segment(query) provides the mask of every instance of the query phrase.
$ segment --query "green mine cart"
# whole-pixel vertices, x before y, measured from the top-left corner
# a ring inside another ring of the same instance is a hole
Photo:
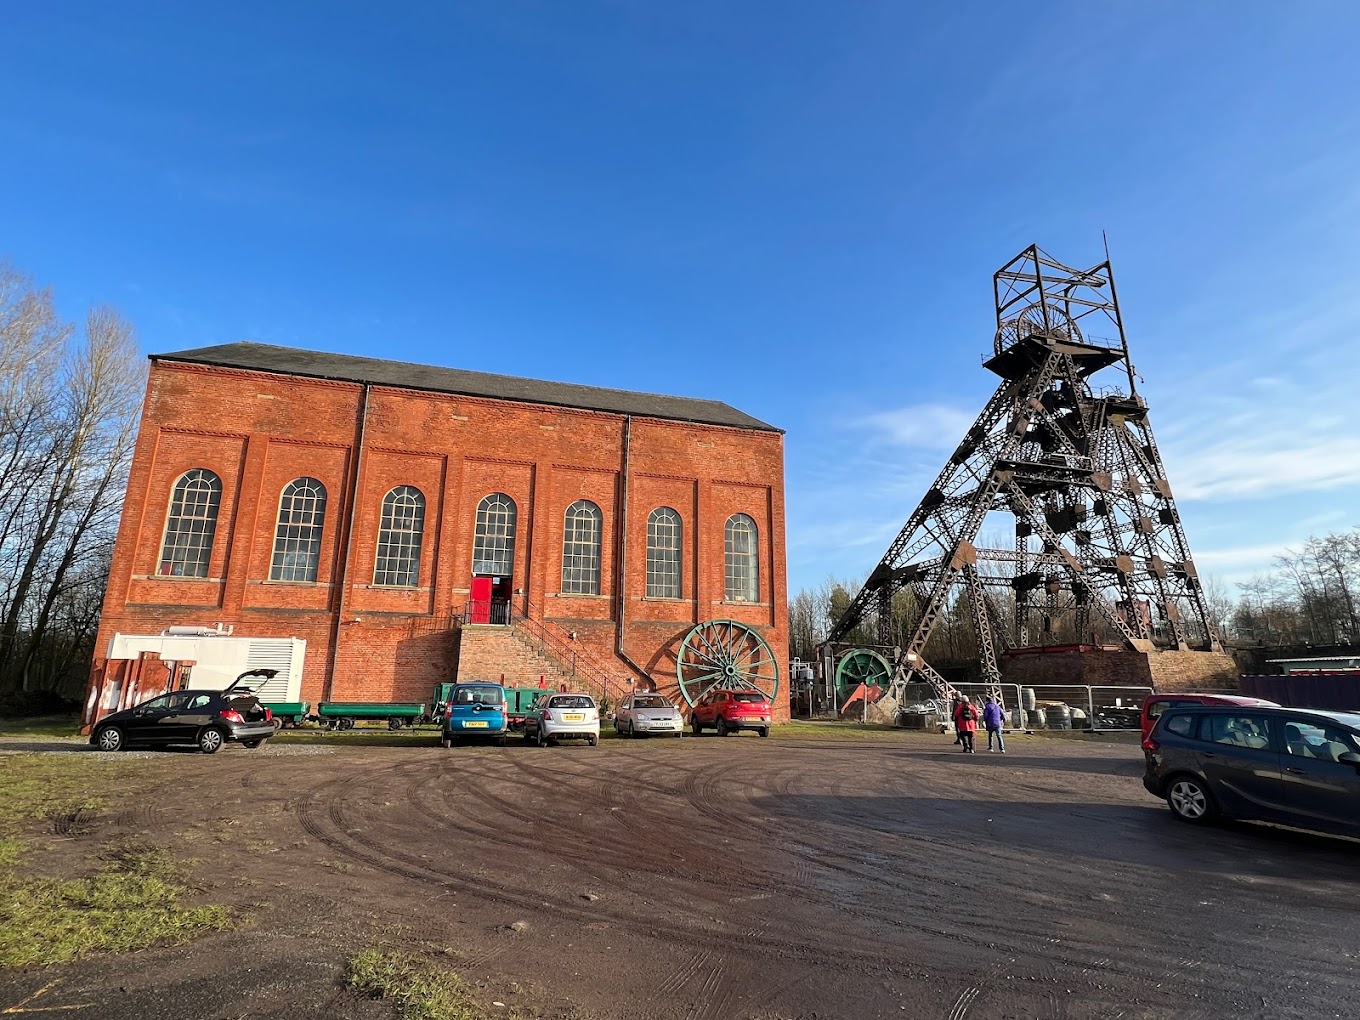
[[[329,728],[352,729],[357,721],[387,719],[388,728],[395,730],[403,726],[413,726],[425,717],[425,704],[408,703],[329,702],[318,704],[317,717]]]
[[[262,702],[263,706],[271,711],[275,719],[280,721],[281,725],[287,725],[295,728],[302,726],[308,716],[310,709],[310,703],[303,701],[297,702]]]

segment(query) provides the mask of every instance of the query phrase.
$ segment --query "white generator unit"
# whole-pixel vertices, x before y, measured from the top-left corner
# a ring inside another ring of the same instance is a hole
[[[193,661],[189,681],[191,689],[223,690],[243,672],[268,667],[279,671],[272,679],[249,678],[241,685],[251,689],[263,703],[293,703],[301,700],[301,687],[306,641],[294,638],[236,637],[212,628],[171,627],[161,635],[134,635],[115,633],[109,644],[108,659],[135,659],[143,652],[156,652],[167,662]]]

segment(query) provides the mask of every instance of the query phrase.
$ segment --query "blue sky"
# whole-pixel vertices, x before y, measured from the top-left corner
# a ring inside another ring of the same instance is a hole
[[[719,398],[787,429],[790,588],[868,572],[993,386],[979,359],[991,344],[990,273],[1033,240],[1068,263],[1096,263],[1107,230],[1134,356],[1200,568],[1232,583],[1311,534],[1359,525],[1360,246],[1360,5],[1347,2],[1262,3],[688,3],[489,0],[483,3],[27,4],[7,12],[0,62],[0,252],[55,288],[67,314],[107,301],[135,321],[145,350],[162,351],[246,339],[586,383]]]

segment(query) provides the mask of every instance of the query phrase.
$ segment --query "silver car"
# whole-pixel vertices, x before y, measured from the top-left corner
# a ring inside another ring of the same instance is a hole
[[[681,736],[684,728],[684,722],[680,712],[671,702],[661,695],[650,692],[636,692],[624,698],[617,706],[614,717],[614,726],[617,733],[635,737],[647,734],[656,734]]]
[[[591,695],[580,693],[553,693],[539,696],[525,718],[524,738],[526,742],[537,742],[540,747],[546,747],[550,742],[565,738],[584,738],[591,747],[598,743],[600,727],[598,707]]]

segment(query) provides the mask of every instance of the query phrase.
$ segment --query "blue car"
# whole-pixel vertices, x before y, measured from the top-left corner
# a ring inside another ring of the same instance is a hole
[[[507,700],[504,686],[495,683],[475,682],[455,684],[443,716],[440,741],[441,747],[448,748],[465,738],[495,739],[501,745],[505,745],[508,726]]]

